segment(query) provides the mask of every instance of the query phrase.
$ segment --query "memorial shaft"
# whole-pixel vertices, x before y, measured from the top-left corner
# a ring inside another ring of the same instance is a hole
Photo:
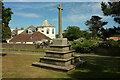
[[[59,38],[63,38],[62,33],[62,13],[63,7],[62,9],[61,4],[59,4],[59,7],[57,7],[59,10],[59,23],[58,21],[59,25]]]

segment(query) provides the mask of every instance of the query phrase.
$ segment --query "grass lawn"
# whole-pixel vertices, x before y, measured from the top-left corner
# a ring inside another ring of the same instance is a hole
[[[35,55],[27,54],[17,54],[5,53],[3,54],[7,54],[2,57],[2,72],[3,78],[72,78],[76,79],[81,78],[119,78],[120,76],[120,58],[108,58],[92,57],[81,57],[81,59],[84,59],[88,61],[87,63],[78,67],[77,68],[75,71],[68,73],[61,72],[50,70],[44,69],[39,67],[31,66],[32,63],[38,61],[39,61],[40,56],[45,56],[42,54],[33,54]]]

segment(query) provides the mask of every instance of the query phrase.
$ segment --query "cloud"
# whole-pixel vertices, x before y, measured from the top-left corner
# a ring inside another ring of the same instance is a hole
[[[59,4],[57,3],[40,3],[34,2],[36,3],[29,2],[31,3],[26,2],[28,3],[22,2],[24,3],[11,3],[7,4],[6,2],[5,6],[7,7],[14,8],[16,10],[29,9],[35,9],[48,8],[50,10],[53,10],[55,8],[53,7]],[[50,9],[50,8],[51,8],[52,9]]]
[[[69,12],[67,16],[63,18],[63,21],[67,22],[71,22],[75,24],[82,22],[84,22],[88,20],[93,16],[99,16],[103,18],[104,19],[109,19],[112,17],[108,16],[104,16],[101,10],[101,4],[99,3],[82,3],[79,5],[77,5],[69,10]]]
[[[27,13],[15,12],[15,15],[23,17],[32,18],[38,18],[41,17],[37,14],[33,13]]]
[[[51,20],[54,22],[57,21],[57,18],[55,18]]]

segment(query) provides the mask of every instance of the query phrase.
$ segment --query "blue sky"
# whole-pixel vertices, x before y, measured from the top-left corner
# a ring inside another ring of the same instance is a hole
[[[67,27],[68,26],[76,26],[80,27],[81,30],[87,30],[88,28],[89,27],[84,24],[85,23],[87,19],[88,20],[94,15],[99,16],[103,18],[102,20],[104,21],[108,21],[108,24],[103,28],[107,28],[111,27],[119,25],[118,24],[114,22],[112,17],[108,16],[103,16],[103,14],[101,10],[100,2],[4,2],[5,8],[10,7],[14,13],[12,16],[12,21],[11,19],[9,26],[10,24],[11,29],[15,29],[16,27],[20,28],[22,27],[26,28],[32,25],[36,27],[43,23],[45,16],[48,21],[49,22],[53,25],[56,26],[56,33],[58,33],[58,11],[57,7],[59,6],[59,3],[61,3],[63,8],[62,15],[62,28],[64,31]]]

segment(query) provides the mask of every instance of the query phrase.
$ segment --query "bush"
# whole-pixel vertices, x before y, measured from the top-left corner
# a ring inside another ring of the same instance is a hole
[[[43,41],[38,41],[34,42],[34,43],[36,47],[37,48],[44,47],[48,47],[51,43],[52,45],[52,41],[48,40],[41,40]]]
[[[99,47],[110,48],[116,47],[120,47],[120,41],[108,40],[106,40],[106,41],[100,44]]]
[[[89,53],[93,51],[97,46],[98,48],[98,43],[93,41],[94,40],[90,39],[89,40],[84,38],[80,38],[71,42],[72,44],[72,48],[75,49],[76,52],[85,53]]]

